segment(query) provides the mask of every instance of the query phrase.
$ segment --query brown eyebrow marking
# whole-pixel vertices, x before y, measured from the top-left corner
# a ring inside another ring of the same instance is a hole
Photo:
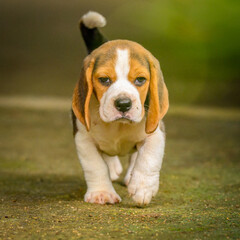
[[[106,64],[108,62],[113,60],[114,58],[115,60],[116,54],[116,47],[111,47],[111,48],[106,51],[107,52],[102,52],[96,56],[96,58],[93,71],[94,71],[99,67]]]
[[[148,68],[148,62],[145,56],[141,55],[138,53],[134,51],[135,52],[131,51],[130,52],[130,57],[136,60],[142,65]]]

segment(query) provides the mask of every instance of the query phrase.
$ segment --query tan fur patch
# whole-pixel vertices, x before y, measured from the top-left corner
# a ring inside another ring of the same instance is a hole
[[[98,68],[96,68],[93,74],[93,84],[95,92],[97,96],[99,102],[105,92],[108,88],[108,86],[106,86],[102,85],[99,81],[99,78],[103,77],[106,78],[106,77],[110,79],[112,82],[112,83],[116,81],[116,74],[114,70],[114,62],[108,62],[110,63],[106,66],[102,66]]]
[[[134,82],[138,77],[142,77],[146,78],[146,83],[141,86],[135,86],[137,89],[139,93],[142,106],[143,106],[148,92],[150,79],[150,75],[149,70],[145,67],[147,66],[142,65],[139,60],[132,58],[130,60],[130,70],[128,76],[129,81],[134,85],[135,85]],[[143,108],[142,109],[142,116],[144,116],[145,112],[144,106]]]

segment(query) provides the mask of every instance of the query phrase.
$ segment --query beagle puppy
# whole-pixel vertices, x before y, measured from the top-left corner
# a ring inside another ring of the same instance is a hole
[[[165,84],[158,60],[147,50],[136,42],[125,40],[108,41],[100,32],[98,27],[103,27],[106,23],[105,17],[95,12],[89,12],[80,19],[80,29],[88,51],[88,55],[84,60],[80,78],[75,87],[72,100],[72,114],[75,142],[78,156],[83,169],[87,186],[87,191],[84,197],[85,202],[103,204],[109,203],[113,204],[122,201],[111,183],[118,178],[123,170],[118,156],[130,155],[130,163],[124,181],[127,186],[129,193],[137,204],[148,204],[157,193],[159,188],[159,179],[165,145],[165,139],[164,126],[162,120],[168,109],[169,104],[168,97],[168,91]]]

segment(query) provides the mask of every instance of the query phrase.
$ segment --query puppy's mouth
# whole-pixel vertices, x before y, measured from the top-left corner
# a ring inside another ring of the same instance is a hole
[[[121,116],[117,116],[114,121],[122,122],[126,123],[130,123],[135,122],[127,115],[122,114]]]

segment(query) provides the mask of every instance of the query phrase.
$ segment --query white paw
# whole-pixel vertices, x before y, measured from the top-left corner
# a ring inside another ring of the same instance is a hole
[[[106,162],[108,166],[110,175],[110,179],[113,181],[117,180],[122,172],[123,170],[121,163],[118,157],[116,156],[114,157],[109,157],[105,159]]]
[[[87,191],[87,192],[84,197],[84,201],[89,203],[104,204],[108,203],[113,204],[121,202],[121,198],[120,197],[116,192],[98,191]]]
[[[153,196],[157,194],[159,187],[159,173],[155,173],[154,175],[147,175],[135,170],[134,170],[131,177],[130,181],[128,185],[128,191],[129,193],[132,197],[135,202],[140,205],[149,204]]]

